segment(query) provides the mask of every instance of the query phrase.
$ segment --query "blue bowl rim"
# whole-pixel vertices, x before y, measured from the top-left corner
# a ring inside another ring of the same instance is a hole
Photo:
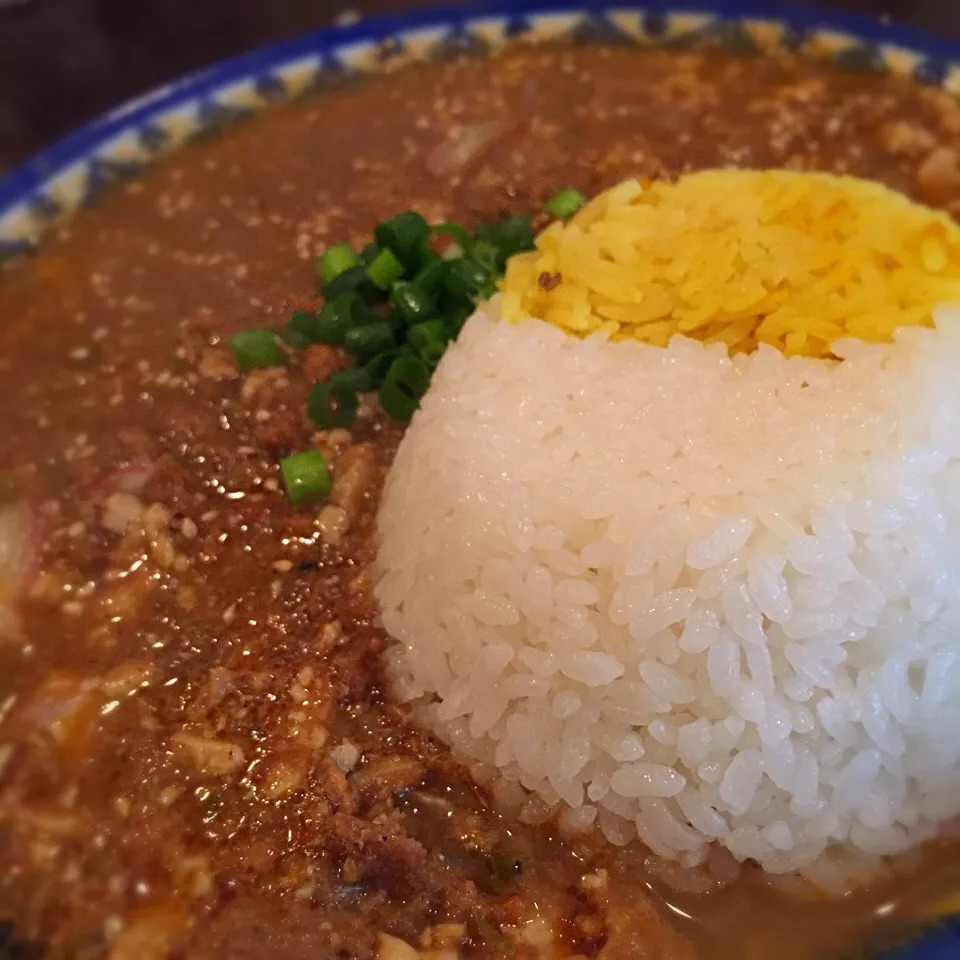
[[[113,138],[171,110],[200,99],[241,80],[258,76],[271,69],[310,55],[328,56],[352,44],[378,42],[411,30],[448,27],[452,32],[488,19],[566,14],[598,15],[607,12],[637,12],[655,14],[702,14],[721,19],[768,19],[804,32],[830,31],[846,34],[866,43],[894,45],[938,61],[960,63],[960,40],[844,11],[835,11],[814,5],[802,7],[790,0],[571,0],[483,0],[478,4],[433,6],[361,21],[348,26],[324,28],[252,50],[184,75],[110,110],[56,141],[0,178],[0,221],[15,208],[42,191],[47,182],[93,155]]]

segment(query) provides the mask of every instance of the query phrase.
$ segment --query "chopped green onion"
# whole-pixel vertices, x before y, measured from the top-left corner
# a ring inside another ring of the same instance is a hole
[[[420,271],[436,263],[443,263],[444,259],[442,256],[428,247],[423,250],[420,267]]]
[[[497,270],[498,250],[496,246],[486,241],[478,241],[473,247],[470,255],[476,261],[492,273]]]
[[[397,309],[392,309],[383,319],[390,327],[393,332],[395,341],[394,346],[399,346],[406,340],[406,331],[409,324],[405,316]]]
[[[439,258],[431,262],[415,275],[411,283],[426,296],[434,300],[438,298],[443,291],[445,282],[450,269],[450,263]]]
[[[304,350],[314,342],[311,339],[296,329],[287,327],[278,334],[281,340],[295,350]]]
[[[399,312],[407,322],[412,323],[425,319],[435,308],[432,299],[416,282],[398,281],[391,290],[391,299]]]
[[[448,346],[449,341],[445,340],[432,340],[425,343],[417,349],[417,354],[431,373],[436,369]]]
[[[343,345],[347,332],[358,323],[363,323],[369,314],[358,292],[353,291],[341,294],[328,301],[321,310],[315,321],[314,330],[315,339],[319,342],[336,346]]]
[[[324,284],[327,285],[349,269],[358,265],[360,260],[356,253],[349,244],[341,243],[330,247],[325,251],[320,259],[320,268]]]
[[[440,235],[444,235],[449,237],[460,247],[462,252],[468,252],[472,246],[473,240],[470,234],[465,228],[458,224],[453,222],[445,222],[431,228],[431,234],[435,236]]]
[[[402,263],[390,249],[385,249],[380,251],[366,269],[366,276],[379,290],[388,291],[404,274],[404,267]]]
[[[446,292],[458,303],[465,301],[473,302],[487,290],[493,282],[493,274],[487,268],[470,258],[465,258],[450,263],[448,275],[445,282]]]
[[[466,321],[473,313],[472,303],[471,305],[452,312],[445,317],[444,324],[448,341],[455,339],[459,334]]]
[[[366,392],[371,389],[371,378],[366,368],[354,366],[333,374],[327,379],[350,387],[358,393]]]
[[[421,215],[413,211],[406,211],[395,216],[389,220],[378,225],[375,230],[376,241],[382,249],[388,249],[393,252],[406,271],[415,272],[421,265],[430,235],[430,227]]]
[[[255,369],[277,366],[284,362],[285,356],[275,333],[271,330],[255,328],[241,331],[232,337],[228,342],[240,368],[244,372]]]
[[[308,396],[307,406],[310,417],[321,429],[332,429],[350,426],[355,418],[358,405],[357,389],[351,382],[341,379],[335,374],[326,380],[314,385]]]
[[[347,331],[343,343],[344,349],[359,360],[363,361],[383,352],[387,351],[396,346],[395,330],[387,320],[380,320],[353,327]]]
[[[446,347],[448,340],[444,320],[434,319],[417,323],[410,326],[407,332],[407,341],[414,349],[421,353],[433,344],[440,344],[442,348]]]
[[[326,497],[331,487],[330,475],[324,458],[318,450],[311,449],[288,456],[280,461],[280,469],[290,500],[295,504]]]
[[[534,233],[530,216],[525,214],[515,214],[504,217],[494,225],[494,230],[497,237],[503,242],[510,240],[518,244],[532,245],[534,240]]]
[[[530,217],[525,215],[510,215],[493,224],[480,224],[475,232],[477,240],[492,243],[498,250],[497,269],[502,271],[508,258],[517,253],[533,249],[535,244],[535,236]]]
[[[457,337],[478,301],[492,295],[509,256],[534,247],[534,232],[528,215],[507,216],[495,223],[480,223],[473,234],[459,224],[447,221],[431,228],[417,212],[405,211],[376,226],[374,240],[358,252],[346,243],[334,244],[316,261],[326,305],[316,314],[297,310],[279,336],[298,350],[318,342],[343,348],[355,358],[357,365],[314,386],[309,399],[310,415],[322,426],[346,425],[354,419],[359,393],[376,388],[385,410],[399,420],[409,420],[427,389],[433,372],[453,338]],[[445,235],[451,242],[442,257],[430,240]],[[273,342],[270,351],[273,363],[284,359],[278,343]]]
[[[573,187],[567,187],[562,189],[550,200],[545,204],[545,210],[558,219],[565,219],[570,217],[586,203],[586,197]]]
[[[495,226],[496,238],[496,245],[503,259],[499,261],[500,268],[503,268],[506,258],[516,253],[534,249],[535,245],[535,236],[530,217],[526,215],[514,215],[505,217]]]
[[[378,290],[371,284],[367,276],[366,268],[363,264],[359,264],[346,270],[325,286],[323,292],[328,301],[345,293],[352,292],[356,293],[367,302],[373,301],[380,295]]]
[[[392,364],[380,388],[379,397],[383,409],[392,417],[403,422],[409,421],[419,405],[420,398],[426,393],[430,383],[430,373],[424,362],[415,356],[401,355]]]
[[[369,379],[370,388],[379,388],[397,357],[396,351],[389,351],[375,356],[371,359],[367,361],[363,369]]]
[[[297,310],[292,313],[285,329],[280,334],[281,338],[291,346],[297,349],[302,349],[317,341],[317,327],[318,319],[317,314],[303,310]]]

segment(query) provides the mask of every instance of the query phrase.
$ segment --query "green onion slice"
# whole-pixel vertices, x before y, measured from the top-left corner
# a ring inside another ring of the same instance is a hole
[[[313,340],[294,328],[288,326],[278,334],[282,341],[295,350],[304,350],[313,343]]]
[[[310,417],[321,429],[331,429],[347,427],[352,424],[356,416],[358,404],[358,392],[354,383],[348,379],[340,378],[337,373],[326,380],[314,385],[308,396],[307,406]]]
[[[535,245],[535,236],[530,218],[526,215],[510,215],[493,224],[480,224],[475,232],[477,240],[489,242],[498,249],[497,270],[503,270],[507,259],[517,253],[533,249]]]
[[[295,504],[327,497],[331,487],[330,474],[323,456],[318,450],[311,449],[288,456],[280,461],[280,469],[290,500]]]
[[[382,384],[398,355],[395,349],[377,355],[368,360],[362,368],[369,380],[370,389],[378,389]]]
[[[430,228],[426,221],[420,214],[413,211],[406,211],[395,216],[389,220],[378,225],[375,230],[376,241],[382,249],[390,249],[407,272],[415,272],[421,265],[430,235]]]
[[[448,275],[445,282],[445,289],[449,296],[459,305],[472,303],[482,295],[494,282],[491,271],[471,258],[464,258],[450,263]]]
[[[472,258],[492,273],[496,271],[498,266],[498,248],[491,243],[486,241],[478,241],[473,247],[471,254]]]
[[[275,333],[268,329],[254,328],[241,331],[232,337],[228,342],[240,368],[244,372],[255,369],[277,366],[284,362],[285,356]]]
[[[372,385],[370,375],[365,367],[350,367],[350,368],[334,373],[327,379],[350,387],[358,393],[369,391]]]
[[[324,285],[323,292],[328,301],[348,292],[357,293],[365,302],[371,302],[379,297],[380,293],[370,282],[367,276],[367,269],[363,264],[359,264],[346,270],[329,283]]]
[[[433,319],[424,321],[411,325],[407,332],[407,341],[413,348],[422,353],[426,349],[438,344],[444,350],[448,342],[448,337],[445,322],[441,319]]]
[[[415,281],[398,281],[391,290],[391,299],[399,312],[406,322],[413,323],[426,319],[434,310],[433,299],[422,286]]]
[[[430,372],[422,360],[415,356],[401,355],[392,364],[380,388],[379,397],[382,407],[389,415],[402,422],[409,421],[419,405],[420,400],[430,385]]]
[[[431,373],[437,368],[448,346],[448,341],[431,341],[416,349],[417,353]]]
[[[586,203],[586,197],[573,187],[565,187],[555,194],[545,205],[545,210],[558,219],[565,219],[570,217]]]
[[[356,253],[349,244],[341,243],[330,247],[324,252],[320,259],[320,269],[324,284],[329,284],[348,270],[358,265],[360,260]]]
[[[460,247],[462,251],[467,252],[471,249],[473,242],[471,235],[465,228],[457,223],[448,221],[435,226],[430,229],[433,236],[445,236],[449,237]]]
[[[349,330],[359,324],[365,323],[371,315],[359,294],[355,290],[337,296],[326,303],[315,320],[314,329],[314,337],[319,342],[336,346],[342,346]]]
[[[303,349],[318,340],[317,331],[318,318],[317,314],[304,310],[296,310],[292,314],[284,330],[280,335],[283,340],[291,346],[297,349]]]
[[[379,290],[388,291],[404,274],[404,266],[391,249],[383,249],[376,256],[366,269],[366,276]]]
[[[466,321],[472,315],[473,309],[471,305],[455,311],[444,317],[444,324],[448,342],[456,338],[459,334]]]
[[[396,346],[396,340],[394,329],[388,320],[378,320],[358,326],[354,326],[346,332],[343,343],[344,349],[353,356],[362,362],[378,354],[388,351]]]
[[[436,301],[442,293],[450,268],[449,262],[439,258],[431,262],[415,275],[411,282],[413,286],[431,300]]]

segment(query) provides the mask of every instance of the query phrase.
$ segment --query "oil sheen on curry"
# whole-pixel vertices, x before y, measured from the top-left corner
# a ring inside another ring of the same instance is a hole
[[[222,957],[279,960],[759,960],[842,960],[902,943],[958,908],[959,747],[948,742],[960,716],[958,604],[948,580],[960,538],[959,451],[952,449],[960,293],[960,108],[946,92],[785,54],[754,57],[590,46],[514,47],[497,56],[415,65],[283,105],[174,154],[139,179],[116,187],[0,277],[0,841],[0,911],[11,956],[169,960]]]

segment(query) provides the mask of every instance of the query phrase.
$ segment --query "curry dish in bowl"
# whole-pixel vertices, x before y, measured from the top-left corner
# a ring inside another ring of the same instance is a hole
[[[500,253],[526,255],[535,232],[628,177],[644,187],[706,169],[731,167],[839,174],[874,180],[949,215],[960,212],[960,107],[947,92],[899,77],[851,71],[789,51],[742,57],[718,51],[556,44],[418,64],[311,94],[189,146],[106,195],[0,274],[0,398],[6,421],[0,442],[0,907],[23,951],[40,944],[49,956],[121,960],[226,957],[446,960],[475,957],[715,960],[846,958],[897,943],[956,908],[960,877],[951,811],[936,814],[943,829],[902,853],[821,875],[774,873],[717,845],[697,863],[682,863],[601,822],[576,822],[531,783],[507,791],[476,761],[424,723],[415,698],[396,690],[377,584],[381,490],[407,425],[369,386],[335,394],[318,422],[314,386],[358,368],[345,348],[310,333],[244,347],[239,331],[282,331],[294,316],[316,317],[346,263],[324,256],[335,247],[366,270],[390,244],[376,227],[409,210],[431,225],[456,224],[434,246],[444,263],[484,243],[496,251],[504,218],[529,217],[530,234]],[[295,472],[289,457],[318,453],[324,474]],[[541,293],[561,280],[539,272]]]

